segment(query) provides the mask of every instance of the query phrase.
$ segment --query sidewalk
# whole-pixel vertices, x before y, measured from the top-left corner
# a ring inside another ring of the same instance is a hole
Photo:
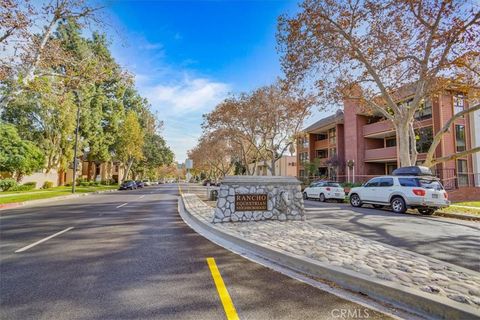
[[[188,212],[211,227],[233,236],[261,245],[265,245],[289,254],[300,256],[334,268],[339,268],[363,278],[367,278],[385,283],[394,288],[412,292],[420,297],[424,296],[453,305],[462,309],[469,310],[480,317],[480,273],[404,250],[370,240],[326,226],[314,226],[305,221],[291,222],[270,221],[239,223],[224,223],[212,224],[213,209],[201,201],[195,194],[183,194],[184,203]]]

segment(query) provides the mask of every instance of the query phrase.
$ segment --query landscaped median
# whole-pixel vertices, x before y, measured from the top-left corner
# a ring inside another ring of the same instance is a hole
[[[29,191],[15,192],[16,191],[8,192],[0,192],[0,209],[10,207],[16,207],[34,200],[39,200],[59,197],[63,197],[72,195],[72,188],[70,187],[61,186],[48,189],[33,190]],[[83,194],[108,191],[115,190],[119,187],[116,185],[100,185],[98,186],[81,186],[76,188],[76,194]]]
[[[213,208],[205,204],[195,194],[183,194],[179,205],[182,216],[193,228],[236,245],[282,265],[337,284],[347,289],[363,293],[369,296],[430,317],[448,319],[480,319],[480,273],[364,238],[326,226],[311,225],[308,221],[268,221],[233,223],[212,223],[213,215]]]

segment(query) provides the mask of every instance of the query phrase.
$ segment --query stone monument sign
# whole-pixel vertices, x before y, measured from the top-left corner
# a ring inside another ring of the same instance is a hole
[[[300,181],[294,177],[278,176],[226,176],[221,183],[218,196],[213,223],[222,222],[254,221],[267,220],[305,220],[303,199],[301,190]]]

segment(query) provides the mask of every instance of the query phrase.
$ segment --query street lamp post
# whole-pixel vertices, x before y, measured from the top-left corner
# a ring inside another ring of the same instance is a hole
[[[72,193],[75,193],[76,182],[77,162],[77,153],[78,137],[79,133],[80,113],[80,100],[78,92],[75,90],[74,92],[76,97],[77,103],[76,127],[75,136],[74,150],[73,165],[73,176],[72,189]]]

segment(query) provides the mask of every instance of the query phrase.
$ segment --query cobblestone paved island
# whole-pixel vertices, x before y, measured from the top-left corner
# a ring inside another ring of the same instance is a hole
[[[379,280],[388,281],[396,285],[401,285],[411,289],[416,289],[428,294],[446,297],[454,301],[469,305],[480,310],[480,273],[396,248],[371,240],[367,239],[327,226],[314,226],[307,221],[273,221],[215,224],[211,223],[214,213],[214,209],[203,202],[194,194],[184,194],[183,198],[187,211],[214,227],[225,232],[248,240],[255,243],[267,245],[281,250],[313,259],[320,262],[349,270]]]

